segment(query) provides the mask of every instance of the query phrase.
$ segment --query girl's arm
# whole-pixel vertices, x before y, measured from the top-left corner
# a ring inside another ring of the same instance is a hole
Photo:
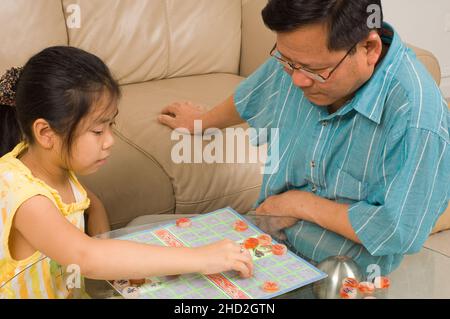
[[[108,217],[105,209],[103,204],[99,198],[92,192],[88,188],[83,185],[87,193],[87,195],[90,200],[90,206],[85,212],[87,216],[87,227],[88,235],[94,236],[110,231],[110,227]]]
[[[26,201],[17,211],[12,225],[34,248],[62,265],[75,264],[79,266],[82,274],[87,277],[95,279],[138,279],[150,276],[170,275],[197,272],[208,274],[217,273],[229,270],[236,270],[244,277],[251,276],[253,268],[251,256],[246,250],[241,254],[239,245],[229,240],[225,240],[209,245],[196,248],[181,248],[163,247],[118,240],[102,240],[89,237],[65,219],[54,205],[47,197],[37,196]]]

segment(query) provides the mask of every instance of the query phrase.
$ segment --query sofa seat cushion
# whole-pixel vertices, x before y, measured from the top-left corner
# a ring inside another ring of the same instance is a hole
[[[171,156],[173,146],[180,142],[180,138],[176,140],[171,139],[172,130],[157,121],[157,117],[165,106],[175,101],[184,101],[188,100],[203,105],[207,108],[211,108],[228,97],[243,78],[230,74],[211,74],[170,79],[127,85],[122,87],[123,95],[119,108],[119,114],[116,121],[117,132],[122,138],[161,165],[161,169],[165,172],[172,182],[176,205],[175,213],[196,213],[207,212],[227,206],[231,206],[239,212],[245,212],[249,210],[257,198],[262,180],[259,164],[255,163],[234,164],[230,163],[175,163]],[[193,137],[184,135],[191,143],[194,150],[194,139],[202,136]],[[199,140],[204,145],[210,142]],[[240,154],[240,150],[235,154]]]

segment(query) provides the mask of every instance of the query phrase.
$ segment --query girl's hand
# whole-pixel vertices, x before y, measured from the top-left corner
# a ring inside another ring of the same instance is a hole
[[[161,112],[158,118],[159,122],[174,129],[181,128],[186,128],[192,135],[194,132],[194,120],[201,120],[201,116],[206,112],[203,107],[195,105],[190,102],[175,102],[165,107]]]
[[[214,274],[230,270],[238,271],[243,278],[250,278],[253,274],[253,263],[252,258],[247,249],[243,249],[241,245],[237,244],[231,240],[227,239],[215,243],[197,248],[200,255],[199,261],[201,262],[201,274]]]

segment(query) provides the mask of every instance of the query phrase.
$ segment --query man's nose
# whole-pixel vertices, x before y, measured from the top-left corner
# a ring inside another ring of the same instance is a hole
[[[292,80],[294,85],[300,88],[306,88],[310,87],[314,84],[314,80],[308,77],[300,71],[295,70],[291,75]]]

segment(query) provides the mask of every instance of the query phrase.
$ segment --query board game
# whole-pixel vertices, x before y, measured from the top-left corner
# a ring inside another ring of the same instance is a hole
[[[237,272],[232,271],[211,275],[191,274],[175,276],[167,276],[147,278],[137,285],[127,280],[109,282],[113,287],[126,298],[157,299],[259,299],[272,298],[322,279],[328,276],[312,265],[288,250],[277,254],[273,247],[282,246],[269,236],[269,241],[249,249],[252,255],[254,264],[254,276],[246,279],[241,278]],[[181,227],[174,221],[166,225],[120,237],[119,239],[158,245],[195,247],[207,244],[227,238],[239,243],[243,243],[250,238],[264,238],[264,233],[253,224],[229,207],[206,214],[191,218],[188,227]],[[277,287],[276,291],[269,291],[263,287],[268,282],[276,282]],[[236,223],[247,224],[247,228],[236,230]]]

